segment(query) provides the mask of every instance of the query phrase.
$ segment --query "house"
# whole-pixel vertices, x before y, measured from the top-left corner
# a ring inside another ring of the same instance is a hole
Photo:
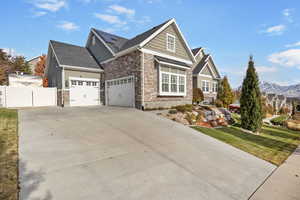
[[[38,76],[36,76],[24,74],[22,72],[20,73],[16,72],[18,73],[12,73],[8,75],[8,85],[14,87],[43,87],[43,82],[42,77]]]
[[[193,88],[200,88],[202,91],[204,95],[204,101],[208,103],[212,103],[216,100],[217,96],[218,86],[221,77],[211,55],[207,54],[205,54],[204,49],[200,47],[192,50],[193,53],[196,61],[193,67]]]
[[[171,19],[142,33],[130,39],[125,38],[98,30],[94,28],[91,29],[85,47],[77,46],[55,41],[50,41],[48,51],[46,70],[45,74],[48,79],[49,87],[57,87],[59,92],[58,99],[60,105],[76,106],[79,105],[97,105],[102,104],[116,106],[127,106],[142,109],[165,107],[192,103],[192,87],[193,67],[197,58],[192,52],[175,20]],[[209,66],[209,70],[214,68],[211,58],[208,58]],[[207,75],[207,77],[210,81],[211,76]],[[216,70],[211,73],[218,74]]]
[[[31,72],[32,72],[33,75],[35,71],[35,68],[37,64],[40,60],[40,56],[36,56],[38,57],[35,57],[31,59],[28,61],[26,62],[29,64]]]

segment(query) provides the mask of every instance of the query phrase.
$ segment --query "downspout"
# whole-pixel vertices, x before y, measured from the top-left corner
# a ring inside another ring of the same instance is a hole
[[[65,74],[64,65],[62,68],[62,84],[61,97],[62,107],[64,107],[64,99],[65,85]]]
[[[144,77],[145,79],[144,70],[144,52],[142,52],[142,56],[141,60],[142,64],[141,63],[142,69],[142,109],[143,111],[145,107],[144,104],[144,93],[145,95],[144,90]]]

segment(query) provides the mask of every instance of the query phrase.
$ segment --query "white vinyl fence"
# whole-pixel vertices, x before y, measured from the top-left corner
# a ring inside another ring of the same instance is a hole
[[[5,86],[1,86],[0,89],[0,107],[33,107],[52,106],[56,106],[57,104],[57,89],[55,88],[29,87],[19,87]]]

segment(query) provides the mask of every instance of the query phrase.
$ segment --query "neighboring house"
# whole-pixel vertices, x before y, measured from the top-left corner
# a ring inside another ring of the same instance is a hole
[[[221,77],[211,55],[205,53],[203,48],[197,48],[192,50],[193,53],[195,57],[196,61],[193,68],[193,88],[200,88],[202,91],[204,95],[204,101],[208,103],[212,103],[216,100],[217,96],[218,86]]]
[[[300,98],[294,97],[287,97],[286,100],[286,105],[290,110],[291,112],[293,108],[293,101],[296,107],[299,105],[300,105]],[[298,111],[299,113],[300,111],[300,110]]]
[[[8,75],[8,84],[9,86],[18,87],[43,87],[43,81],[41,77],[37,76],[29,75],[21,73],[13,73]]]
[[[61,91],[60,104],[69,105],[91,105],[100,104],[135,107],[141,109],[146,109],[172,106],[192,103],[192,72],[194,64],[196,60],[177,24],[173,18],[131,39],[128,39],[108,33],[92,28],[89,34],[86,47],[81,47],[54,41],[50,41],[47,60],[46,71],[46,76],[49,82],[49,87],[56,87]],[[214,67],[211,58],[209,61],[209,70]],[[219,76],[218,71],[212,71],[216,74]]]
[[[37,64],[40,60],[40,56],[36,56],[38,57],[35,57],[31,59],[28,61],[27,60],[28,65],[29,63],[30,69],[33,75],[35,72],[35,68]]]
[[[263,92],[262,95],[266,100],[266,104],[271,106],[276,109],[277,112],[280,111],[281,108],[289,108],[287,109],[291,110],[292,103],[291,103],[293,98],[290,98],[283,95],[279,95],[274,93],[267,93]]]

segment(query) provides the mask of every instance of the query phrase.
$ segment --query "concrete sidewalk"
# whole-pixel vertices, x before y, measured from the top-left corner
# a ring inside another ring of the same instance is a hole
[[[277,200],[300,200],[300,145],[291,156],[287,159],[285,163],[275,170],[273,174],[267,180],[254,194],[250,200],[264,200],[268,199]]]

